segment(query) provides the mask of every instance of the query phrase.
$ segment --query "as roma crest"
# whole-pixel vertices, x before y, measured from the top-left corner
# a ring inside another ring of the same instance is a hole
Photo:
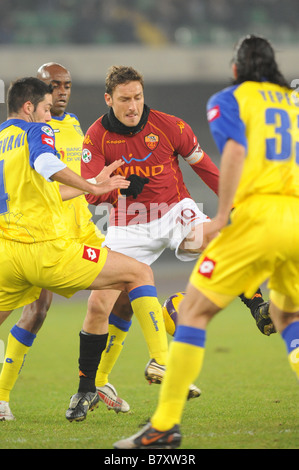
[[[152,133],[151,133],[146,136],[145,137],[145,143],[150,150],[155,150],[159,142],[159,136]]]

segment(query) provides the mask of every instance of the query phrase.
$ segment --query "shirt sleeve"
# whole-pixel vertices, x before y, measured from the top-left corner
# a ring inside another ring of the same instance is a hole
[[[34,169],[34,162],[41,154],[46,153],[50,153],[55,156],[57,155],[55,145],[55,138],[53,129],[48,125],[40,123],[34,123],[29,129],[27,133],[27,137],[29,149],[30,166]]]
[[[172,121],[172,126],[169,126],[167,130],[170,134],[171,142],[174,148],[175,153],[179,154],[184,158],[188,157],[191,153],[198,145],[197,138],[194,133],[190,125],[184,121],[180,119],[173,116],[169,116]]]
[[[55,138],[53,129],[48,124],[42,123],[34,123],[29,129],[27,133],[27,138],[29,149],[29,162],[31,167],[44,177],[47,181],[51,181],[51,176],[58,171],[65,168],[67,166],[62,162],[58,158],[55,146]]]
[[[64,163],[54,155],[51,153],[43,153],[36,158],[34,162],[34,169],[49,182],[54,181],[51,179],[52,175],[65,168],[66,168],[66,164]]]
[[[193,163],[188,161],[188,159],[185,159],[190,165],[192,169],[202,180],[214,193],[218,195],[219,175],[219,170],[218,168],[207,154],[207,153],[201,150],[202,154],[201,158]]]
[[[212,96],[208,102],[207,107],[207,117],[212,135],[221,154],[228,139],[232,139],[242,145],[243,145],[247,151],[247,142],[244,123],[240,117],[239,106],[233,92],[237,88],[235,87],[230,87]]]

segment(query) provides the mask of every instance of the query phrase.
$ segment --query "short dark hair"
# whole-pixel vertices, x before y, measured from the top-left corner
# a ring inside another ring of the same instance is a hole
[[[106,78],[105,87],[105,92],[111,95],[117,85],[124,84],[131,81],[139,81],[144,89],[144,83],[143,76],[132,67],[128,66],[111,66],[108,70]]]
[[[34,77],[25,77],[12,82],[8,90],[7,97],[7,101],[8,115],[19,112],[19,111],[25,102],[30,101],[34,106],[35,110],[39,102],[43,100],[46,94],[52,94],[52,86],[46,84],[40,80]]]
[[[233,63],[235,63],[237,68],[237,77],[234,82],[236,84],[246,81],[255,81],[259,82],[264,80],[283,86],[289,87],[289,86],[285,78],[280,71],[276,62],[274,49],[269,41],[261,36],[251,34],[240,39],[235,48],[233,59]]]

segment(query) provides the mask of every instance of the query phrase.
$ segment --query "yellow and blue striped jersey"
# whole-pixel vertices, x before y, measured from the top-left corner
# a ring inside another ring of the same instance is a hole
[[[227,140],[232,139],[246,147],[247,154],[240,182],[235,197],[234,204],[237,204],[253,194],[281,194],[299,197],[299,97],[291,90],[269,82],[257,82],[247,81],[241,84],[229,87],[212,96],[207,104],[208,119],[212,135],[221,153]]]
[[[62,117],[53,117],[49,123],[53,129],[55,134],[55,139],[56,149],[59,157],[70,169],[78,174],[81,174],[81,165],[82,145],[84,137],[79,121],[75,114],[68,113],[64,113]],[[88,208],[88,204],[84,195],[63,202],[63,213],[68,232],[68,237],[74,239],[80,239],[84,237],[90,232],[95,230],[93,222],[91,220],[92,215]]]
[[[10,119],[0,125],[0,237],[24,243],[31,243],[55,239],[66,235],[66,230],[62,215],[62,201],[57,184],[49,182],[34,169],[35,162],[41,154],[52,154],[56,155],[54,133],[49,125],[41,123],[32,123],[19,119]]]

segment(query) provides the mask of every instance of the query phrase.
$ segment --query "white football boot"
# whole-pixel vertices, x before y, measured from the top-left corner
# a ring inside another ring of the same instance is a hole
[[[106,406],[109,410],[113,410],[117,413],[121,412],[123,413],[127,413],[130,409],[130,407],[128,403],[124,400],[119,397],[118,398],[117,392],[113,385],[109,383],[108,383],[101,387],[97,387],[96,389],[100,399]]]
[[[10,421],[15,420],[15,418],[11,411],[9,406],[9,402],[4,401],[0,401],[0,421]]]

